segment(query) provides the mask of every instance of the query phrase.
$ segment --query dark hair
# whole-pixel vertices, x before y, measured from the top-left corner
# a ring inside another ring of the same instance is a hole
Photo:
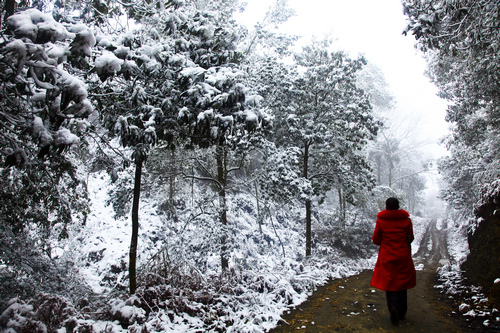
[[[395,197],[391,197],[386,200],[386,209],[389,210],[395,210],[399,209],[399,203],[398,199],[394,198]]]

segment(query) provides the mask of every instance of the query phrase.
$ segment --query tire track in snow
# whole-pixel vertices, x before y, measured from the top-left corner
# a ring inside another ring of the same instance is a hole
[[[441,266],[450,262],[450,258],[447,247],[447,230],[442,228],[438,228],[438,220],[432,219],[427,226],[418,250],[414,255],[414,261],[417,266],[422,264],[427,268],[436,268],[437,266]]]

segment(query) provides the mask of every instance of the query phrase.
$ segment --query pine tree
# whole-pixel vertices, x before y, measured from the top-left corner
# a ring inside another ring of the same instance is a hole
[[[321,196],[332,187],[352,193],[353,189],[359,186],[371,186],[373,181],[371,170],[366,160],[364,148],[377,132],[378,126],[371,113],[371,106],[367,97],[357,85],[356,77],[364,62],[363,58],[352,60],[341,52],[329,52],[329,41],[316,42],[304,48],[302,53],[296,55],[296,61],[303,74],[292,80],[281,82],[285,87],[281,94],[274,98],[279,107],[275,108],[276,141],[278,146],[299,148],[301,157],[300,176],[312,184],[313,193],[308,193],[305,199],[306,223],[306,257],[311,254],[312,231],[311,227],[312,195]]]

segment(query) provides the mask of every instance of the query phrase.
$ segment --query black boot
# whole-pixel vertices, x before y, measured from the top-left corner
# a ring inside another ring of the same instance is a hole
[[[399,317],[397,309],[397,308],[391,308],[390,311],[390,316],[391,322],[395,325],[399,324],[398,323]]]

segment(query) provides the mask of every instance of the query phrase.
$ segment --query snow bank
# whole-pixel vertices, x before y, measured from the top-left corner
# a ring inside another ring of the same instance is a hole
[[[473,323],[476,327],[490,327],[493,329],[499,329],[500,319],[497,309],[491,307],[488,299],[483,293],[482,288],[470,284],[461,269],[460,265],[466,260],[469,250],[467,240],[467,233],[465,228],[457,226],[466,225],[450,220],[446,220],[441,223],[442,227],[448,230],[447,238],[448,246],[448,251],[450,255],[450,262],[444,265],[438,269],[438,283],[433,287],[447,296],[450,301],[454,302],[462,316],[465,316],[471,328]]]
[[[427,218],[423,218],[416,216],[412,216],[412,221],[414,232],[414,240],[412,243],[412,255],[416,254],[418,250],[421,245],[422,239],[429,224],[431,220]]]

